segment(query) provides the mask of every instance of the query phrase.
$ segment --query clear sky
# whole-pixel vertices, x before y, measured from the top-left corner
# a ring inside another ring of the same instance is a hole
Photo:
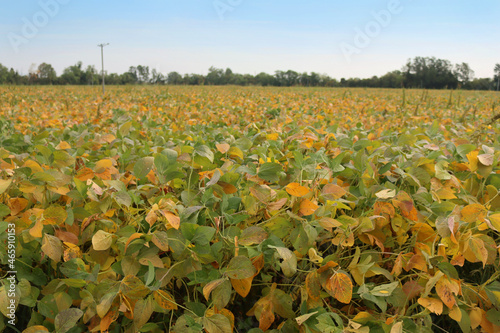
[[[84,66],[94,65],[100,70],[100,50],[97,43],[110,43],[105,49],[105,66],[107,71],[121,73],[127,71],[130,66],[145,65],[162,73],[177,71],[181,73],[207,73],[209,67],[231,68],[233,72],[254,74],[291,69],[300,72],[317,72],[327,74],[335,78],[380,76],[391,70],[401,69],[408,59],[417,56],[433,56],[449,60],[454,63],[468,62],[478,77],[492,77],[495,63],[500,63],[500,2],[496,0],[470,1],[432,0],[375,0],[371,1],[307,0],[67,0],[0,0],[0,63],[26,74],[31,65],[46,62],[52,64],[59,76],[64,68],[82,60]]]

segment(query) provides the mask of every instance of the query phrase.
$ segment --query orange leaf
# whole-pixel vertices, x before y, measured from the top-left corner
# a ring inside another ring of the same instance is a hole
[[[125,252],[127,248],[130,243],[134,240],[139,238],[144,234],[140,233],[133,233],[128,239],[125,245]]]
[[[434,313],[438,315],[442,314],[443,310],[443,304],[439,299],[433,298],[426,298],[422,297],[418,299],[418,303],[425,308]]]
[[[404,191],[400,191],[397,196],[393,199],[392,200],[392,204],[396,207],[400,209],[402,215],[407,218],[413,221],[418,221],[418,212],[414,206],[413,201],[409,195],[405,192]]]
[[[238,190],[235,186],[229,183],[223,182],[224,181],[219,181],[217,184],[222,187],[223,190],[225,194],[233,194],[237,192]]]
[[[75,177],[80,180],[83,181],[87,181],[88,179],[92,179],[94,176],[94,172],[89,168],[85,167],[81,169],[80,169]]]
[[[352,297],[353,285],[351,280],[346,274],[342,273],[335,273],[326,281],[325,288],[329,294],[339,301],[346,304],[350,303]]]
[[[223,154],[224,154],[230,149],[230,145],[225,143],[221,143],[223,144],[216,144],[216,146],[217,150]]]
[[[293,196],[300,197],[301,197],[309,193],[309,189],[297,183],[291,183],[286,186],[286,192]]]
[[[406,271],[410,271],[411,269],[415,269],[427,272],[427,264],[424,257],[423,256],[419,254],[414,254],[416,255],[413,255],[404,268]]]
[[[338,185],[334,184],[327,184],[323,187],[322,192],[323,194],[330,195],[335,199],[338,199],[347,194],[347,191],[343,188]]]
[[[252,264],[255,268],[256,272],[253,276],[243,279],[230,279],[232,285],[236,292],[240,295],[245,298],[249,294],[252,284],[254,277],[258,275],[260,271],[264,266],[264,258],[263,254],[252,258]]]
[[[8,205],[11,210],[11,215],[14,216],[18,214],[27,207],[29,201],[23,198],[12,198],[10,199],[9,200]]]
[[[259,328],[264,331],[268,330],[270,326],[271,326],[275,319],[275,316],[273,310],[273,304],[269,301],[263,304],[261,309],[257,313],[257,317],[259,321]]]
[[[311,215],[320,207],[316,205],[316,204],[307,199],[304,199],[300,204],[299,212],[302,216],[306,216]]]
[[[177,305],[172,295],[169,293],[165,291],[161,290],[157,290],[153,292],[153,296],[155,300],[161,308],[169,310],[177,310]]]

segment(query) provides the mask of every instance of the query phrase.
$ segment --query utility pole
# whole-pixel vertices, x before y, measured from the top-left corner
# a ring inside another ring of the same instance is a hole
[[[109,45],[109,43],[101,43],[103,44],[98,44],[98,48],[99,46],[101,48],[101,52],[102,70],[102,90],[103,96],[105,93],[105,75],[104,68],[103,51],[103,47]]]

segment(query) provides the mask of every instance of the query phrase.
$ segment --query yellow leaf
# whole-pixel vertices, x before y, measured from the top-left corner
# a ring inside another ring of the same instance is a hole
[[[454,190],[448,187],[444,187],[436,191],[436,193],[439,199],[443,200],[447,200],[456,199],[455,192]]]
[[[469,164],[468,162],[469,169],[473,172],[477,170],[478,168],[478,161],[479,163],[478,156],[478,151],[472,151],[465,156],[467,157]]]
[[[438,281],[435,286],[436,292],[446,306],[451,310],[456,303],[455,296],[459,291],[459,286],[451,281],[446,276],[442,276]]]
[[[29,234],[33,237],[37,238],[41,238],[42,237],[43,223],[40,221],[42,220],[37,220],[34,226],[29,230]]]
[[[228,151],[228,156],[234,159],[238,159],[242,161],[243,161],[244,156],[242,150],[237,147],[231,147]]]
[[[496,214],[491,215],[488,217],[491,224],[497,231],[500,231],[500,213],[496,213]]]
[[[180,218],[171,212],[163,210],[162,209],[162,213],[165,217],[171,226],[176,229],[179,229],[180,225]]]
[[[309,193],[309,189],[297,183],[291,183],[286,186],[286,192],[293,196],[300,197],[301,197]]]
[[[279,134],[277,133],[270,133],[272,134],[267,134],[266,137],[267,140],[275,141],[279,138]]]
[[[469,315],[471,323],[471,328],[474,329],[475,329],[480,325],[483,318],[484,312],[485,311],[478,307],[474,307],[470,312]]]
[[[462,220],[468,223],[477,222],[477,221],[481,222],[486,216],[487,212],[486,208],[483,205],[479,204],[472,204],[464,207],[461,212],[461,216]]]
[[[462,318],[462,314],[460,309],[458,306],[454,306],[449,312],[449,317],[458,322],[460,322]]]
[[[307,199],[304,199],[300,204],[299,212],[302,216],[306,216],[311,215],[320,207],[316,205],[316,204]]]
[[[350,303],[352,296],[353,285],[351,280],[346,274],[342,273],[335,273],[326,281],[325,288],[330,295],[339,301],[346,304]]]
[[[33,174],[39,172],[43,172],[43,168],[35,161],[31,160],[27,160],[23,165],[23,167],[27,167],[31,169]]]
[[[58,150],[71,149],[71,147],[68,142],[64,141],[61,141],[55,148]]]
[[[151,227],[157,221],[158,217],[156,214],[155,210],[151,209],[148,213],[145,219]]]
[[[108,250],[106,249],[110,248],[113,241],[113,235],[109,233],[102,230],[98,230],[93,236],[92,239],[92,243],[94,250],[99,251]]]
[[[434,313],[438,315],[441,315],[443,311],[443,304],[439,299],[433,298],[426,298],[422,297],[418,299],[418,303],[425,308]]]

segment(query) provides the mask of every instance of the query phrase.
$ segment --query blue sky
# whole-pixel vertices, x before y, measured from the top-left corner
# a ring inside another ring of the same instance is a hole
[[[206,73],[209,67],[230,68],[235,72],[253,74],[291,69],[301,72],[320,72],[339,79],[343,77],[368,77],[401,68],[409,58],[417,56],[434,56],[456,62],[467,62],[476,73],[476,77],[492,77],[495,63],[500,63],[500,2],[491,0],[476,2],[469,1],[391,0],[360,1],[316,0],[303,1],[291,0],[113,0],[104,1],[90,0],[1,0],[0,25],[0,63],[26,74],[32,64],[51,63],[58,73],[78,61],[100,68],[100,51],[96,44],[103,42],[111,43],[105,49],[105,66],[108,71],[122,73],[131,66],[142,64],[163,73],[174,71],[182,73]]]

